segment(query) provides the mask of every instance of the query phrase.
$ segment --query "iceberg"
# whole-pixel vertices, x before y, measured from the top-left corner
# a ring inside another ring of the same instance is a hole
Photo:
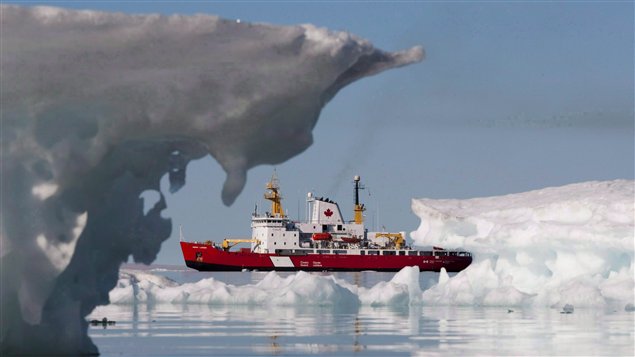
[[[634,180],[615,180],[611,181],[579,183],[502,196],[461,200],[451,199],[413,199],[411,208],[421,219],[421,224],[411,235],[416,244],[466,249],[472,252],[474,259],[473,264],[450,279],[443,271],[437,284],[424,292],[422,297],[424,304],[455,305],[514,306],[546,306],[562,308],[568,304],[578,307],[603,307],[618,306],[622,309],[634,301],[635,279],[633,262],[635,238],[635,221]]]
[[[375,306],[402,306],[417,305],[421,303],[421,289],[419,281],[419,268],[416,266],[402,268],[390,281],[380,282],[370,288],[367,288],[351,284],[345,281],[337,279],[337,283],[345,287],[358,296],[362,305]]]

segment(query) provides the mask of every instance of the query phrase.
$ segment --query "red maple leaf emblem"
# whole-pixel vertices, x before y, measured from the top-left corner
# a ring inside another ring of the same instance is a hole
[[[334,212],[329,209],[327,209],[327,210],[323,212],[327,217],[333,216],[332,215],[333,213]]]

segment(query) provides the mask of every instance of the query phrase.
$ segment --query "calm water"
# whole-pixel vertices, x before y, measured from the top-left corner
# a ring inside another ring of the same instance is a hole
[[[100,319],[105,316],[118,322],[114,326],[89,328],[89,333],[104,356],[249,355],[287,355],[310,354],[345,355],[604,355],[619,355],[632,356],[634,349],[634,316],[633,312],[578,309],[572,314],[561,314],[555,309],[514,309],[510,313],[507,308],[443,307],[362,307],[353,309],[284,307],[181,305],[155,305],[116,306],[110,305],[97,308],[88,318]],[[160,272],[180,282],[194,281],[211,276],[219,280],[238,285],[257,282],[265,273],[204,273],[180,271]],[[368,287],[382,280],[388,280],[395,274],[387,273],[362,272],[358,273],[337,273],[337,277]],[[435,273],[421,273],[422,287],[428,286],[437,278]]]

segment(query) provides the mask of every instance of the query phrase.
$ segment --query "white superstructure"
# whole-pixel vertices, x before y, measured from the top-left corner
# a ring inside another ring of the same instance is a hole
[[[405,249],[405,232],[392,233],[388,232],[368,232],[364,226],[362,212],[366,209],[359,202],[358,190],[364,188],[359,185],[360,177],[355,175],[355,219],[351,221],[344,221],[338,204],[326,198],[315,198],[312,193],[307,194],[308,214],[309,220],[305,222],[293,222],[283,213],[278,182],[275,174],[267,185],[266,199],[272,201],[272,210],[263,214],[253,213],[252,222],[251,251],[258,253],[274,253],[281,250],[293,250],[301,248],[333,248],[350,250],[358,250],[362,248],[388,248]]]

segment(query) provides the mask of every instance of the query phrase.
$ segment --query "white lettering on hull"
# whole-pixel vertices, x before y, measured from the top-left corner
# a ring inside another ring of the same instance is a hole
[[[270,256],[270,258],[272,262],[275,267],[294,267],[293,263],[289,257],[280,257]]]

